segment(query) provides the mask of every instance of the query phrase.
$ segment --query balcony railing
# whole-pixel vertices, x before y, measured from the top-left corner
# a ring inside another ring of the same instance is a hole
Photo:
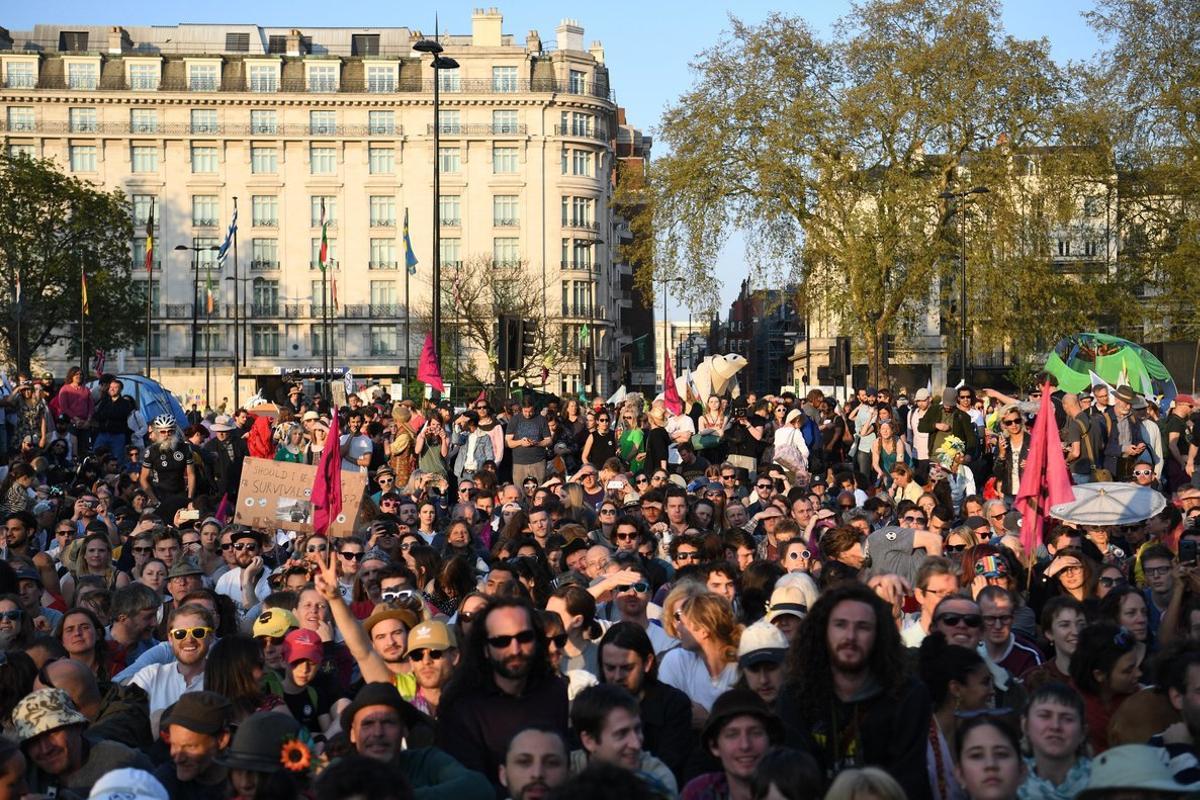
[[[385,303],[383,304],[371,304],[369,307],[369,316],[372,318],[395,317],[400,315],[403,305],[392,303]]]
[[[396,224],[395,218],[385,219],[371,219],[369,224],[371,228],[394,228]]]
[[[330,270],[335,270],[339,269],[339,262],[336,260],[329,260],[326,264],[326,268]],[[320,265],[318,259],[312,259],[310,262],[310,269],[315,270],[320,270]]]
[[[274,259],[253,259],[250,263],[250,269],[256,271],[271,271],[279,269],[279,261]]]
[[[369,263],[369,269],[376,270],[394,270],[398,268],[398,261],[394,260],[371,260]]]
[[[139,85],[135,87],[125,76],[91,75],[69,78],[61,73],[52,74],[42,70],[35,85],[13,86],[10,78],[9,87],[57,91],[67,88],[80,90],[186,92],[254,93],[423,94],[433,94],[433,79],[416,79],[405,77],[395,82],[393,92],[379,91],[385,87],[365,78],[267,80],[228,76],[217,80],[206,78],[159,78],[156,89],[141,84],[153,82],[148,79],[136,79]],[[487,94],[552,93],[591,97],[613,101],[613,93],[605,86],[598,86],[593,83],[582,85],[550,78],[538,78],[531,80],[508,79],[497,81],[485,78],[441,83],[440,92],[444,94]],[[31,82],[30,77],[20,76],[19,80],[27,84]]]
[[[456,269],[462,267],[463,263],[461,260],[450,260],[442,259],[440,263],[443,268],[451,268]]]
[[[278,228],[278,218],[260,218],[252,220],[252,227],[267,228]]]
[[[569,126],[553,125],[553,135],[558,136],[567,136],[593,139],[601,141],[608,141],[610,137],[605,129],[599,127],[593,128],[582,128],[572,125]]]
[[[198,227],[215,227],[219,224],[217,219],[209,218],[198,218],[194,217],[192,221],[193,226]],[[140,229],[135,221],[135,230],[144,229],[144,223],[142,223]]]
[[[560,268],[564,270],[594,271],[598,268],[597,264],[593,262],[572,260],[564,260],[560,262]]]
[[[282,124],[271,126],[260,124],[222,124],[197,127],[187,123],[159,124],[150,133],[144,124],[133,124],[127,121],[94,122],[88,121],[71,122],[36,120],[14,120],[11,126],[7,120],[0,119],[0,132],[16,133],[65,134],[90,134],[112,136],[187,136],[207,138],[218,136],[232,137],[315,138],[336,135],[347,138],[392,137],[404,135],[400,125],[391,133],[380,133],[375,127],[364,124],[349,124],[336,126],[336,134],[313,134],[307,124]]]
[[[478,135],[493,135],[497,136],[512,135],[525,135],[527,131],[527,125],[511,123],[450,124],[443,122],[440,126],[440,135],[445,136]],[[427,124],[427,134],[432,135],[434,131],[434,124]]]
[[[519,219],[515,217],[507,217],[503,218],[494,218],[493,223],[494,227],[519,227],[520,223]]]
[[[588,304],[579,304],[567,303],[563,305],[563,316],[566,317],[591,319],[594,314],[595,306]]]
[[[250,315],[256,317],[278,317],[280,314],[280,307],[278,303],[255,303],[250,306]]]
[[[599,224],[593,220],[589,220],[582,218],[572,217],[562,221],[563,227],[575,228],[590,231],[599,231]]]

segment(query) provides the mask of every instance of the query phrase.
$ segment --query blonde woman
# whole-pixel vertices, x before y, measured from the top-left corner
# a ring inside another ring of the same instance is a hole
[[[713,703],[720,694],[733,687],[738,678],[738,647],[743,627],[738,623],[728,600],[703,588],[698,591],[694,585],[683,585],[673,589],[664,602],[664,627],[669,634],[679,639],[681,646],[664,655],[659,666],[658,679],[685,692],[693,700],[693,726],[698,729],[703,728]]]
[[[668,467],[668,452],[670,441],[666,430],[667,416],[665,407],[655,404],[647,414],[649,429],[645,442],[645,455],[643,463],[643,472],[649,476],[658,471],[666,471]]]

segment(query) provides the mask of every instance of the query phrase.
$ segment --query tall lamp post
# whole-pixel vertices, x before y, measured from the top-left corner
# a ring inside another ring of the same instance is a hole
[[[216,245],[209,246],[181,245],[174,246],[174,251],[181,252],[192,251],[193,291],[193,314],[192,325],[193,331],[191,353],[191,362],[190,366],[194,369],[197,365],[197,352],[199,333],[198,316],[198,291],[199,283],[198,254],[202,252],[217,252],[220,248]]]
[[[964,205],[956,205],[953,211],[958,217],[960,256],[960,333],[961,337],[960,350],[960,378],[965,385],[967,378],[968,326],[967,307],[967,257],[965,215],[965,201],[972,199],[972,196],[990,193],[990,189],[982,185],[961,192],[946,191],[939,194],[939,198],[949,201],[954,200],[964,201]]]
[[[420,39],[412,48],[418,52],[431,54],[434,73],[433,90],[433,195],[432,208],[433,212],[432,235],[432,336],[435,355],[440,366],[441,362],[441,294],[440,229],[440,71],[446,69],[458,69],[459,63],[451,57],[441,55],[444,49],[436,39]],[[437,33],[435,26],[435,38]]]

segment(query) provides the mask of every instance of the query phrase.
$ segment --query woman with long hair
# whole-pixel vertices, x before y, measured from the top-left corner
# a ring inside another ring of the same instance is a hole
[[[277,445],[274,460],[283,462],[298,463],[304,463],[305,457],[305,450],[304,431],[300,423],[294,422],[288,422],[277,427],[275,437]]]
[[[681,645],[664,655],[659,666],[658,680],[682,690],[692,699],[694,707],[693,725],[699,728],[716,698],[735,684],[738,677],[738,647],[743,628],[737,621],[734,611],[728,600],[701,587],[698,592],[692,584],[684,584],[672,589],[664,605],[673,609],[671,616],[664,618],[664,627],[669,635],[679,639]]]
[[[957,714],[977,712],[992,707],[995,693],[991,671],[977,651],[948,643],[943,633],[935,631],[923,640],[920,647],[919,676],[929,691],[933,707],[930,723],[926,758],[934,800],[950,800],[962,794],[953,770],[956,735]]]
[[[1085,709],[1083,700],[1077,692],[1064,683],[1050,682],[1032,690],[1022,720],[1023,735],[1028,746],[1028,754],[1025,759],[1028,773],[1018,792],[1019,800],[1062,800],[1075,797],[1087,787],[1091,772],[1091,761],[1086,755]]]
[[[877,435],[872,446],[872,464],[876,477],[876,484],[885,490],[892,486],[892,468],[898,464],[907,464],[907,452],[902,438],[897,436],[894,421],[881,419],[877,426]],[[885,409],[881,408],[880,413]]]
[[[55,637],[67,652],[70,658],[86,665],[95,673],[98,681],[103,687],[108,681],[108,648],[105,636],[105,627],[97,615],[89,609],[81,607],[74,607],[66,612],[59,621],[54,633]]]
[[[443,560],[459,557],[465,560],[475,573],[481,575],[487,572],[487,563],[478,547],[470,526],[465,519],[455,519],[447,526],[445,534],[445,543],[440,554]]]
[[[6,736],[12,735],[14,731],[11,714],[16,705],[32,691],[39,670],[32,658],[22,650],[13,648],[0,651],[4,661],[3,668],[0,668],[0,728]],[[4,763],[1,756],[0,763]]]
[[[1024,417],[1015,403],[1002,406],[997,416],[1001,426],[1001,432],[997,438],[996,451],[993,473],[996,479],[997,488],[1003,496],[1009,507],[1019,488],[1030,446],[1030,437],[1026,430]]]
[[[440,613],[450,616],[454,613],[462,599],[474,590],[477,583],[477,573],[469,559],[462,556],[452,556],[443,561],[434,581],[434,586],[430,600]]]
[[[20,597],[15,594],[0,594],[0,651],[15,650],[23,650],[30,646],[36,635],[32,619],[29,613],[22,608]]]
[[[1070,683],[1070,662],[1078,646],[1080,636],[1087,623],[1083,604],[1068,594],[1048,599],[1043,607],[1040,620],[1040,629],[1048,645],[1053,657],[1025,673],[1022,680],[1027,690],[1031,692],[1049,682]]]
[[[1138,642],[1130,631],[1109,622],[1101,622],[1084,629],[1070,664],[1070,676],[1074,687],[1084,699],[1087,733],[1095,756],[1109,747],[1108,726],[1113,714],[1122,703],[1137,691],[1141,662],[1145,654],[1145,646]]]
[[[156,558],[151,558],[140,567],[134,568],[137,581],[148,586],[161,596],[166,594],[166,585],[168,570],[164,562]]]
[[[618,441],[618,455],[631,472],[641,473],[645,457],[645,445],[646,435],[644,417],[638,413],[635,409],[626,407],[620,410],[621,418]]]
[[[966,720],[958,730],[956,761],[956,775],[969,800],[1017,800],[1018,791],[1026,776],[1026,769],[1020,754],[1020,737],[1014,726],[999,716],[981,715]]]
[[[29,494],[29,489],[35,485],[37,478],[36,471],[27,463],[19,461],[10,467],[8,472],[0,486],[0,513],[7,515],[19,512],[33,511],[34,501]]]
[[[113,561],[112,547],[107,533],[94,532],[87,535],[71,554],[69,547],[67,556],[64,560],[70,571],[61,581],[61,586],[65,600],[70,603],[74,601],[76,585],[79,578],[86,576],[99,576],[109,590],[122,588],[131,582],[130,576],[122,570],[117,569]]]
[[[596,514],[588,504],[583,486],[577,482],[569,482],[563,485],[561,499],[563,507],[562,515],[564,519],[578,523],[590,529],[596,523]]]
[[[1080,548],[1066,547],[1057,551],[1052,560],[1043,573],[1047,580],[1040,586],[1035,586],[1035,590],[1030,592],[1030,606],[1040,615],[1044,603],[1050,598],[1062,596],[1069,597],[1094,609],[1098,602],[1095,597],[1100,568],[1098,563],[1086,556]]]
[[[434,548],[422,543],[414,546],[403,554],[406,562],[416,578],[416,587],[424,593],[428,601],[434,588],[433,583],[441,568],[441,557]]]
[[[668,469],[668,450],[670,442],[666,431],[667,415],[664,405],[654,405],[646,415],[649,427],[645,443],[645,457],[643,463],[643,472],[647,475],[652,476],[658,471],[664,471]]]
[[[1148,608],[1145,597],[1141,592],[1132,586],[1126,585],[1108,593],[1099,603],[1099,617],[1128,630],[1137,642],[1152,648],[1152,640],[1150,635],[1148,619]]]
[[[12,405],[17,416],[16,434],[17,450],[25,454],[32,454],[47,447],[50,428],[48,408],[40,390],[35,388],[28,376],[23,374],[19,376],[16,395]]]
[[[241,634],[236,634],[221,639],[211,646],[204,668],[204,690],[219,693],[229,699],[233,707],[233,724],[238,724],[257,711],[269,710],[284,705],[281,697],[263,692],[262,683],[265,672],[265,665],[262,648],[252,637]]]

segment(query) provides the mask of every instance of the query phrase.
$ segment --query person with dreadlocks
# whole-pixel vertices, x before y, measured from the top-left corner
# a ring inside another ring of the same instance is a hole
[[[155,418],[148,429],[151,442],[143,454],[140,484],[151,502],[158,504],[157,512],[163,520],[173,520],[176,512],[185,507],[194,499],[196,492],[196,472],[187,447],[181,438],[176,419],[170,414],[162,414]]]
[[[813,606],[789,652],[785,682],[778,704],[778,715],[785,721],[786,745],[812,753],[830,780],[845,769],[869,766],[882,767],[901,784],[910,800],[922,800],[932,795],[926,767],[926,749],[932,708],[928,690],[905,669],[902,647],[889,605],[863,584],[853,582],[828,589]]]

